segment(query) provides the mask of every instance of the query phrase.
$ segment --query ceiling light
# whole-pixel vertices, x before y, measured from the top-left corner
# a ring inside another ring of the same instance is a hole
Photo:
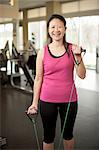
[[[14,6],[14,0],[10,0],[10,2],[9,2],[11,6]]]

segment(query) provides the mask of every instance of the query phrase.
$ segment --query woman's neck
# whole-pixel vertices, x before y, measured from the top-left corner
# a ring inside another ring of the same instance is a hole
[[[53,41],[51,44],[56,47],[60,47],[63,46],[63,41]]]

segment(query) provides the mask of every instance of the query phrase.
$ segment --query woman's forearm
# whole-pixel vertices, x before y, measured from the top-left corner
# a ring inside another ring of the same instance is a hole
[[[82,59],[81,55],[74,56],[76,57],[76,60],[78,64],[76,64],[76,71],[78,76],[82,79],[84,79],[86,75],[86,69]]]
[[[42,78],[41,77],[39,78],[36,77],[34,81],[34,85],[33,89],[34,93],[33,91],[34,95],[33,96],[33,100],[32,104],[34,105],[38,105],[38,103],[40,95],[41,86],[42,82]]]

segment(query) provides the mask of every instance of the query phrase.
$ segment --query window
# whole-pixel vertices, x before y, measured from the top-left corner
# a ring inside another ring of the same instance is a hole
[[[44,43],[45,45],[46,39],[46,21],[40,21],[36,22],[29,22],[28,25],[28,31],[29,31],[28,35],[29,39],[28,37],[29,40],[33,40],[33,35],[34,37],[35,46],[37,49],[42,48],[43,48]]]
[[[7,23],[9,24],[4,24],[0,25],[0,48],[4,48],[5,45],[8,39],[9,42],[10,49],[11,47],[12,43],[11,45],[13,38],[13,24],[11,23]]]
[[[81,46],[86,49],[86,52],[87,50],[85,57],[84,55],[84,60],[85,64],[88,68],[95,69],[96,67],[96,48],[99,43],[99,16],[86,16],[84,17],[80,17],[68,18],[66,19],[67,23],[67,31],[66,35],[67,41],[75,43],[79,45],[80,46]]]
[[[28,11],[28,18],[32,18],[39,17],[46,16],[46,7],[40,7],[42,8],[37,8],[29,10]]]
[[[19,14],[19,19],[22,20],[23,18],[23,11],[20,11]]]
[[[19,35],[18,40],[19,50],[23,50],[23,26],[19,26]]]

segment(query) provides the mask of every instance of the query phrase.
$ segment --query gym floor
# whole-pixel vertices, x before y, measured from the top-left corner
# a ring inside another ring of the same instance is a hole
[[[2,134],[4,138],[5,136],[7,140],[7,144],[1,149],[18,150],[37,150],[37,144],[33,126],[32,122],[29,119],[25,113],[25,112],[27,108],[31,103],[32,97],[32,95],[27,93],[27,94],[19,90],[17,90],[12,87],[8,85],[9,86],[6,86],[2,87],[1,95],[2,105],[2,123],[1,121],[2,129]],[[87,71],[87,76],[85,80],[81,81],[77,79],[76,83],[79,96],[79,102],[78,113],[76,121],[74,130],[75,142],[75,150],[99,150],[99,118],[98,120],[99,114],[99,85],[99,75],[98,73],[97,75],[95,71]],[[41,119],[39,113],[36,120],[36,124],[40,145],[42,148],[42,143],[43,135],[42,130],[43,132]],[[55,146],[56,150],[57,150],[58,145],[60,136],[60,123],[59,118],[58,116],[56,134],[55,142]],[[63,146],[61,144],[60,150],[62,150]]]

